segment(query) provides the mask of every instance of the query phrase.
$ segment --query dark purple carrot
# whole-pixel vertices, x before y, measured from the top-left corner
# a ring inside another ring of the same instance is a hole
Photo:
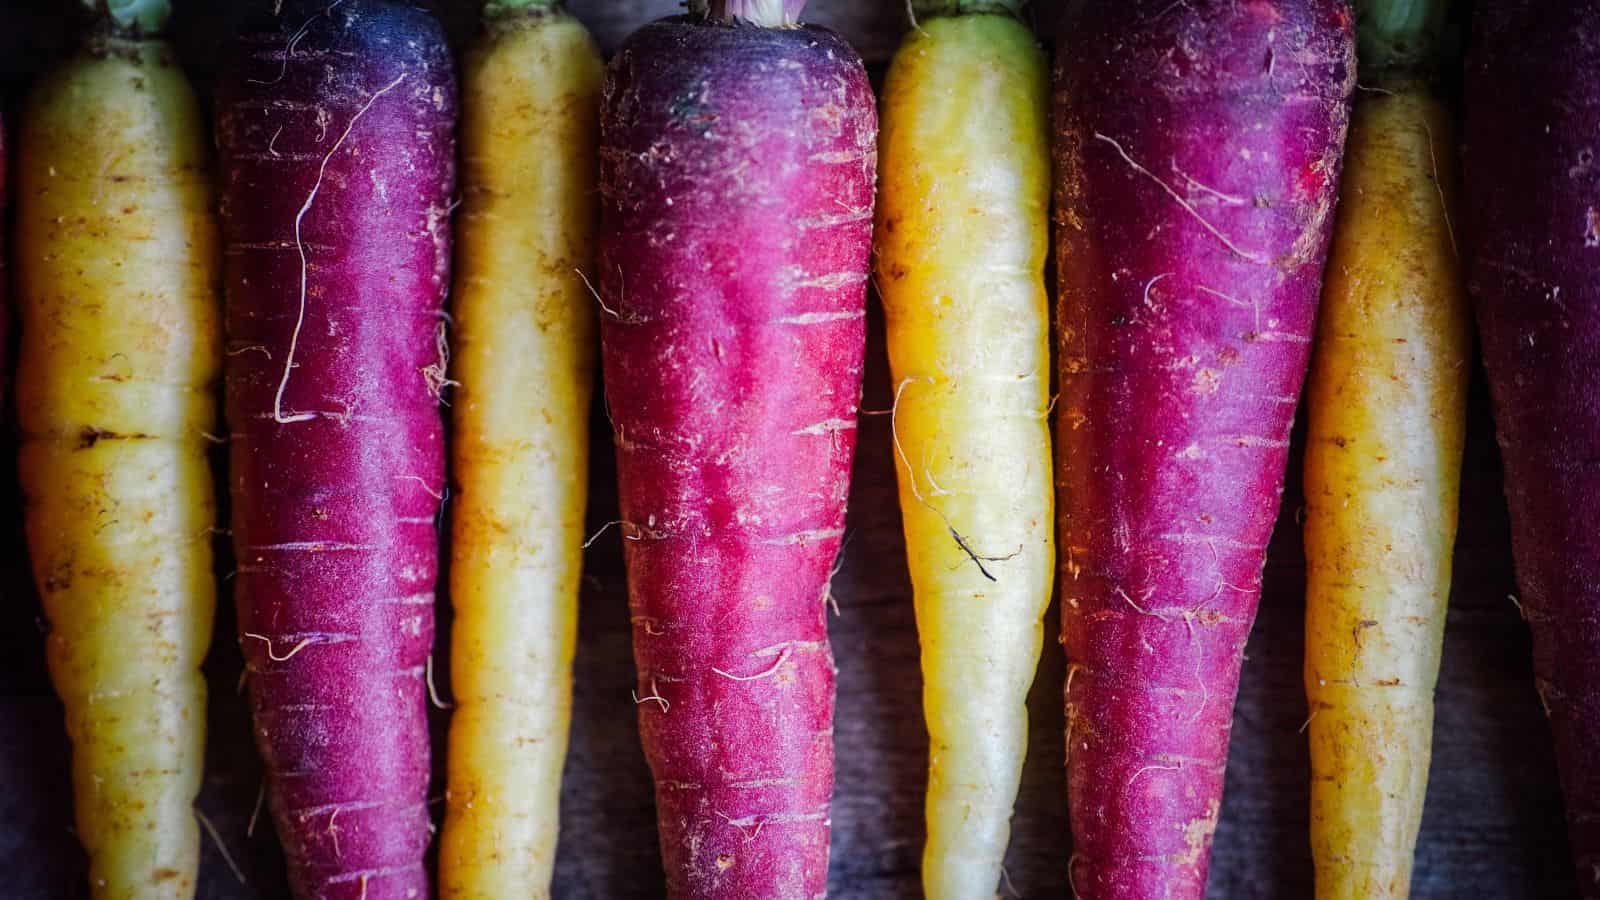
[[[227,393],[239,625],[271,806],[287,856],[292,888],[299,898],[417,898],[430,894],[422,857],[430,839],[425,669],[432,642],[437,546],[435,519],[444,484],[442,430],[437,398],[443,378],[441,306],[447,281],[456,92],[449,53],[437,23],[410,2],[301,0],[284,4],[273,23],[238,38],[217,95],[227,293]]]
[[[1502,455],[1522,609],[1533,636],[1535,680],[1553,731],[1578,879],[1584,897],[1600,897],[1600,501],[1600,199],[1600,43],[1596,42],[1600,2],[1581,0],[1561,3],[1499,0],[1478,5],[1466,73],[1465,180],[1470,256],[1469,289],[1474,297]]]
[[[1055,98],[1061,395],[1058,410],[1063,637],[1070,663],[1066,689],[1069,798],[1075,851],[1070,868],[1075,893],[1089,900],[1203,897],[1243,649],[1256,613],[1266,548],[1279,509],[1292,424],[1307,366],[1355,71],[1351,16],[1339,0],[1131,0],[1072,4],[1061,33]]]
[[[872,91],[857,53],[829,30],[792,26],[800,5],[729,1],[708,14],[660,21],[633,34],[610,66],[602,118],[601,280],[605,381],[617,448],[643,744],[655,778],[659,827],[669,895],[675,898],[814,898],[825,893],[833,764],[834,673],[825,620],[826,585],[843,532],[864,357],[864,311],[872,221],[876,120]]]

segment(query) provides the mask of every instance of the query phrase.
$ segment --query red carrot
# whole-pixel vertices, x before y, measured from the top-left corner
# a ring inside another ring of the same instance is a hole
[[[430,891],[422,857],[429,840],[425,665],[432,643],[437,545],[434,520],[443,488],[443,442],[437,395],[443,380],[441,306],[447,281],[455,90],[450,58],[438,24],[412,3],[360,0],[304,2],[287,2],[273,25],[240,37],[218,95],[226,266],[228,353],[227,389],[239,625],[271,803],[297,897],[373,899],[423,897]]]
[[[871,90],[859,58],[841,38],[821,28],[791,27],[800,2],[769,18],[756,8],[778,5],[732,0],[706,13],[650,24],[631,37],[611,64],[603,111],[601,283],[605,380],[617,447],[643,743],[656,780],[658,817],[669,894],[674,897],[818,897],[825,893],[832,777],[833,666],[826,633],[825,602],[830,567],[841,544],[861,384],[877,123]]]
[[[1502,0],[1477,6],[1466,81],[1465,173],[1470,251],[1469,288],[1474,297],[1502,455],[1523,613],[1533,637],[1535,681],[1553,732],[1574,859],[1583,897],[1600,897],[1600,666],[1600,404],[1600,205],[1594,200],[1600,183],[1600,88],[1600,48],[1592,38],[1600,2],[1583,0],[1561,3]]]
[[[1074,3],[1062,31],[1056,99],[1060,367],[1059,430],[1063,637],[1070,663],[1066,688],[1069,792],[1075,848],[1070,878],[1082,898],[1199,898],[1203,893],[1244,643],[1256,612],[1266,545],[1277,516],[1294,413],[1306,370],[1354,73],[1350,14],[1339,0],[1256,0],[1240,2]]]

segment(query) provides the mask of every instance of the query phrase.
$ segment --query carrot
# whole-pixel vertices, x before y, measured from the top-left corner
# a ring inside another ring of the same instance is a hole
[[[793,25],[803,3],[729,0],[641,28],[611,61],[602,112],[600,284],[605,385],[615,436],[638,681],[636,697],[645,753],[655,778],[658,821],[669,896],[706,898],[817,897],[825,892],[833,763],[834,672],[824,616],[830,568],[841,545],[862,378],[876,132],[872,91],[858,55],[832,31]]]
[[[47,658],[71,739],[77,832],[89,855],[91,891],[96,898],[187,898],[196,888],[200,834],[192,807],[202,775],[206,692],[200,668],[210,642],[215,600],[211,537],[217,519],[206,437],[215,430],[216,383],[221,367],[218,247],[203,123],[197,101],[161,32],[170,10],[164,0],[98,5],[99,18],[79,49],[32,90],[22,116],[18,151],[16,255],[22,334],[17,386],[27,541],[49,628]]]
[[[441,28],[418,5],[388,0],[299,0],[238,39],[219,86],[217,134],[222,156],[228,343],[227,389],[238,619],[267,790],[296,897],[377,899],[424,897],[430,892],[423,857],[430,838],[425,674],[432,641],[437,548],[435,520],[444,487],[444,451],[438,401],[445,380],[442,305],[449,273],[449,215],[453,182],[456,85]]]
[[[1306,686],[1310,708],[1312,850],[1319,898],[1406,898],[1428,776],[1433,716],[1457,516],[1471,332],[1447,197],[1453,187],[1451,117],[1426,84],[1425,58],[1414,51],[1427,44],[1443,5],[1402,2],[1368,4],[1360,27],[1363,82],[1375,90],[1361,93],[1354,108],[1307,399],[1310,425],[1305,471],[1305,544],[1307,560]]]
[[[1243,648],[1256,611],[1267,543],[1278,512],[1294,414],[1307,364],[1354,76],[1350,14],[1340,0],[1265,0],[1237,3],[1132,2],[1070,5],[1059,48],[1056,101],[1060,375],[1057,442],[1059,463],[1069,802],[1075,846],[1070,879],[1079,898],[1199,898],[1204,891]]]
[[[892,61],[882,97],[881,183],[875,241],[877,278],[886,313],[888,347],[896,394],[894,424],[903,517],[923,655],[924,703],[931,744],[923,886],[928,898],[995,897],[1026,749],[1026,697],[1037,667],[1054,569],[1052,470],[1046,412],[1049,401],[1048,303],[1043,279],[1049,226],[1048,74],[1044,54],[1015,13],[1021,3],[991,4],[992,12],[964,13],[965,3],[916,2],[917,23]]]
[[[1595,135],[1600,126],[1600,49],[1589,36],[1600,7],[1596,0],[1556,4],[1508,0],[1476,7],[1465,87],[1465,232],[1470,236],[1468,283],[1475,304],[1505,477],[1522,611],[1532,633],[1535,682],[1553,731],[1574,861],[1582,897],[1600,897],[1600,745],[1600,469],[1600,343],[1600,210],[1593,199],[1600,178]]]
[[[595,363],[595,305],[579,271],[592,269],[601,60],[588,32],[556,2],[503,0],[486,8],[485,33],[466,59],[463,76],[462,207],[458,217],[454,348],[460,385],[454,393],[453,478],[458,485],[453,520],[451,595],[455,608],[451,677],[457,705],[451,726],[446,818],[441,847],[440,892],[447,897],[548,897],[556,844],[559,794],[569,726],[588,457],[588,421]]]

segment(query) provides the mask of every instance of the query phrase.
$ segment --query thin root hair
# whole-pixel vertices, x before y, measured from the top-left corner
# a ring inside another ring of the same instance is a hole
[[[1109,144],[1128,165],[1154,182],[1209,232],[1225,245],[1229,250],[1245,260],[1259,264],[1267,263],[1267,259],[1259,254],[1243,250],[1207,219],[1164,180],[1134,160],[1115,139],[1096,131],[1092,134],[1095,139]]]
[[[713,666],[712,671],[717,674],[734,681],[744,682],[762,680],[776,675],[790,658],[793,651],[792,643],[786,646],[773,665],[763,672],[749,676],[738,676]]]
[[[430,700],[437,709],[444,710],[453,709],[456,703],[446,701],[441,698],[437,690],[434,677],[434,655],[430,652],[425,661],[425,679]]]
[[[196,819],[209,836],[226,864],[241,885],[247,885],[248,881],[222,840],[219,833],[213,823],[196,807],[193,811]]]
[[[308,637],[301,640],[285,654],[280,656],[274,652],[272,640],[264,635],[244,631],[243,636],[261,641],[266,644],[266,650],[269,660],[281,663],[291,659],[307,647],[317,642],[314,638]]]
[[[252,838],[263,806],[266,792],[266,784],[264,779],[258,784],[258,791],[252,811],[247,823],[246,834],[247,839]]]
[[[659,704],[664,715],[670,711],[670,702],[660,695],[657,682],[653,678],[650,685],[651,691],[649,695],[641,697],[634,691],[629,691],[636,706],[649,702],[654,702]]]
[[[350,119],[342,133],[322,159],[318,169],[317,178],[294,220],[294,236],[300,263],[298,312],[284,366],[284,371],[274,396],[273,407],[273,419],[280,424],[304,421],[314,418],[314,414],[300,413],[285,416],[282,409],[282,400],[292,371],[295,367],[294,359],[304,324],[307,304],[309,265],[302,234],[303,222],[323,184],[329,162],[346,141],[357,123],[381,97],[393,90],[407,77],[408,73],[403,72],[391,82],[371,95]],[[343,0],[335,0],[335,5]]]
[[[1444,221],[1451,246],[1453,257],[1459,261],[1460,255],[1454,227],[1450,215],[1449,205],[1446,200],[1440,176],[1434,138],[1431,128],[1424,120],[1423,127],[1428,145],[1430,161],[1432,169],[1432,178],[1440,205],[1441,215]]]

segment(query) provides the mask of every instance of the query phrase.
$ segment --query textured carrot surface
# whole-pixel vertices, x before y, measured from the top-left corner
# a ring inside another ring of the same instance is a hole
[[[923,700],[931,744],[923,886],[930,899],[995,896],[1026,748],[1026,697],[1037,667],[1054,572],[1052,467],[1046,414],[1049,400],[1048,301],[1043,280],[1049,232],[1048,71],[1044,54],[1026,26],[1009,15],[979,14],[928,18],[909,34],[891,65],[882,100],[881,174],[875,243],[877,280],[887,319],[887,338],[896,398],[893,419],[902,511],[922,648]]]
[[[604,70],[594,44],[578,21],[564,14],[519,10],[487,20],[485,35],[465,59],[463,78],[461,208],[457,216],[454,312],[452,477],[458,491],[453,501],[451,597],[455,612],[451,666],[455,703],[449,741],[446,816],[441,842],[440,892],[450,898],[548,897],[558,830],[558,804],[570,716],[589,451],[589,416],[596,362],[596,302],[584,282],[594,251],[599,92]]]
[[[200,832],[192,806],[201,783],[207,694],[199,668],[210,644],[215,600],[211,542],[217,514],[206,440],[216,431],[217,383],[222,365],[218,244],[204,126],[194,94],[167,44],[101,33],[36,87],[23,110],[18,150],[16,260],[22,339],[16,388],[22,443],[19,460],[29,549],[49,628],[47,650],[52,679],[66,709],[79,837],[89,853],[91,890],[96,898],[183,898],[194,896]]]
[[[1453,136],[1449,116],[1422,83],[1385,84],[1385,93],[1361,96],[1353,117],[1307,395],[1309,430],[1304,482],[1307,572],[1306,687],[1310,708],[1312,850],[1320,899],[1401,898],[1409,894],[1412,857],[1421,822],[1432,742],[1433,694],[1439,668],[1456,526],[1471,341],[1470,318],[1446,201],[1453,186]]]
[[[1056,151],[1060,392],[1057,432],[1063,637],[1069,663],[1066,691],[1068,789],[1074,848],[1070,879],[1081,898],[1199,898],[1204,892],[1212,838],[1221,809],[1224,768],[1244,645],[1255,617],[1266,550],[1281,500],[1291,430],[1308,360],[1354,77],[1352,20],[1339,0],[1264,0],[1245,4],[1137,2],[1070,5],[1058,47]]]
[[[611,63],[602,119],[602,345],[608,410],[614,423],[642,740],[655,779],[658,824],[669,896],[715,898],[816,897],[826,889],[833,769],[834,670],[826,626],[827,585],[843,534],[862,384],[877,122],[871,89],[859,57],[840,37],[823,29],[713,25],[678,18],[646,26],[631,37]]]
[[[440,28],[419,5],[385,0],[301,0],[240,35],[219,84],[217,133],[221,153],[227,301],[227,391],[236,601],[258,745],[267,771],[267,794],[297,897],[336,900],[401,900],[430,894],[424,854],[431,839],[426,673],[433,640],[433,609],[439,545],[435,521],[445,485],[443,427],[437,403],[446,379],[442,306],[449,277],[456,88],[449,51]]]

